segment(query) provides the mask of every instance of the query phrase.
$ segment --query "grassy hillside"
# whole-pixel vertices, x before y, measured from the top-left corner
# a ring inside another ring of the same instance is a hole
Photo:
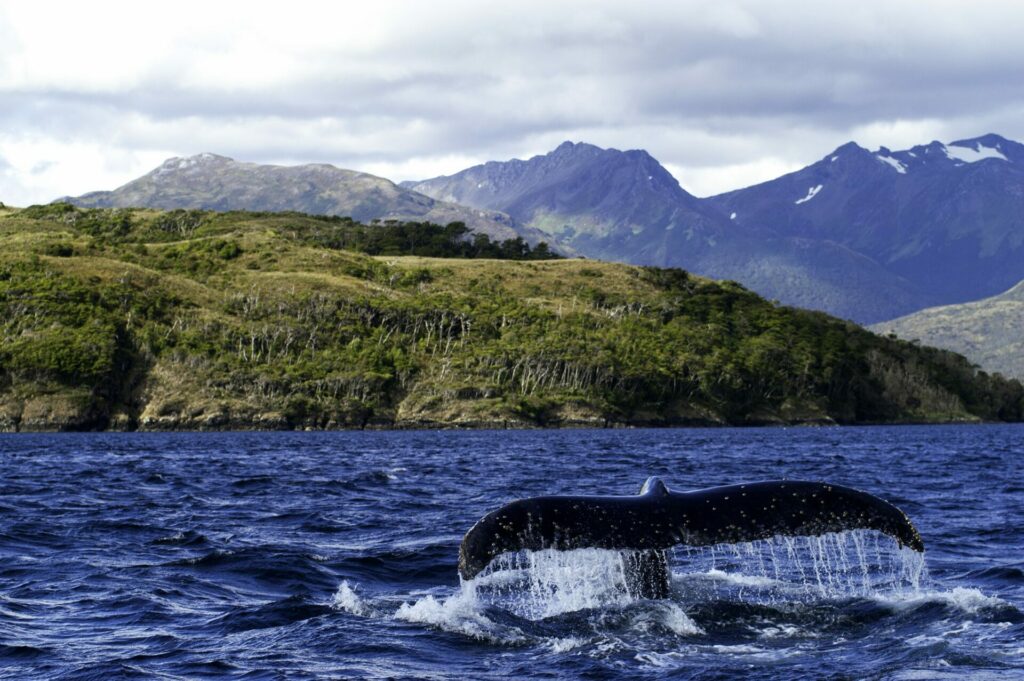
[[[704,280],[684,272],[579,260],[553,259],[522,244],[459,240],[458,229],[401,225],[368,228],[343,219],[278,214],[82,209],[58,205],[0,212],[0,330],[0,425],[7,430],[113,428],[288,428],[752,423],[803,422],[876,422],[1021,419],[1024,397],[1021,384],[977,373],[959,355],[880,337],[826,315],[774,306],[734,283]],[[447,259],[422,257],[422,253],[458,255]]]
[[[1019,379],[1024,379],[1024,281],[1000,295],[972,302],[931,308],[872,326],[878,333],[893,333],[904,339],[913,340],[958,352],[987,370]]]

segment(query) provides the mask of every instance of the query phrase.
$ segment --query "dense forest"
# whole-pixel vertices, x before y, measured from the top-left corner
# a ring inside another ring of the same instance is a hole
[[[0,427],[9,430],[275,428],[933,422],[967,420],[1021,420],[1024,407],[1022,384],[979,371],[959,355],[880,336],[826,315],[774,305],[732,282],[716,282],[677,271],[556,257],[544,244],[533,246],[519,240],[496,243],[454,224],[404,223],[360,224],[348,219],[289,214],[79,208],[57,204],[0,211],[0,229],[6,246],[0,256]]]

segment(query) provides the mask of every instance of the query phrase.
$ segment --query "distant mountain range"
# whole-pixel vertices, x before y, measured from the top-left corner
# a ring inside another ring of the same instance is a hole
[[[912,285],[907,290],[943,304],[968,301],[1002,292],[1024,278],[1024,146],[993,134],[943,145],[940,141],[894,153],[884,147],[873,153],[850,142],[811,166],[765,183],[708,199],[738,223],[757,232],[838,244],[864,256]]]
[[[525,160],[485,163],[448,176],[397,185],[383,178],[324,165],[285,167],[242,163],[211,154],[172,159],[146,175],[112,192],[96,192],[69,200],[77,205],[266,210],[348,215],[364,221],[376,218],[448,222],[458,220],[499,240],[522,234],[530,242],[548,240],[565,252],[609,260],[680,267],[715,278],[732,279],[781,303],[821,310],[862,323],[874,323],[938,305],[965,302],[1000,293],[1024,278],[1024,145],[994,135],[947,143],[934,142],[903,151],[870,151],[850,142],[805,168],[764,183],[705,199],[686,193],[672,175],[644,150],[622,151],[567,141],[551,152]]]
[[[904,340],[919,340],[922,344],[953,350],[989,371],[1024,380],[1024,280],[1011,289],[997,296],[969,303],[932,308],[870,327],[875,332],[885,334],[894,333]]]
[[[356,220],[391,219],[434,222],[441,224],[460,220],[473,229],[500,240],[523,236],[533,243],[549,237],[527,226],[518,226],[507,214],[446,203],[399,186],[387,179],[326,164],[283,166],[244,163],[208,152],[186,158],[171,158],[149,173],[113,191],[99,191],[64,199],[80,207],[144,207],[160,209],[190,208],[216,210],[297,211],[312,214],[349,216]]]
[[[585,144],[564,143],[551,153],[526,160],[487,163],[444,177],[403,185],[430,196],[479,208],[506,212],[522,224],[543,230],[588,256],[639,263],[679,266],[713,277],[735,279],[766,296],[788,304],[819,309],[864,323],[884,320],[933,305],[970,300],[1000,292],[1024,276],[1024,146],[995,135],[945,144],[938,142],[895,153],[883,148],[874,153],[849,142],[803,170],[758,185],[701,200],[687,193],[647,152],[604,149]]]

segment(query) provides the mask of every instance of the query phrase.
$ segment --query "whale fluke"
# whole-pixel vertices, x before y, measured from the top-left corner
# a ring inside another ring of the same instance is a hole
[[[543,496],[514,501],[484,516],[467,532],[460,546],[459,573],[463,579],[473,579],[499,554],[523,550],[600,548],[633,551],[631,562],[657,578],[642,577],[639,592],[648,597],[667,596],[668,567],[656,564],[665,560],[665,550],[677,544],[697,546],[753,541],[778,536],[812,536],[855,529],[872,529],[893,537],[899,544],[920,552],[924,550],[922,539],[908,517],[898,507],[866,492],[828,483],[782,480],[723,486],[688,492],[671,492],[659,478],[650,478],[636,496]]]

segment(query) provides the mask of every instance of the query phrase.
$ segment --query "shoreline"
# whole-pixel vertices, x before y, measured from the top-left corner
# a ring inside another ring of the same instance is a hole
[[[191,424],[171,425],[144,424],[136,427],[73,427],[7,428],[0,430],[0,435],[15,434],[101,433],[208,433],[309,432],[348,432],[371,431],[375,432],[444,431],[493,431],[637,430],[641,429],[662,430],[753,428],[825,428],[974,425],[1010,425],[1022,422],[959,418],[946,420],[911,420],[856,422],[839,422],[832,420],[755,421],[735,422],[698,421],[667,423],[640,421],[599,423],[575,422],[542,425],[512,421],[444,422],[412,422],[397,424],[333,425],[323,426],[301,425],[293,426],[252,422],[207,426]]]

